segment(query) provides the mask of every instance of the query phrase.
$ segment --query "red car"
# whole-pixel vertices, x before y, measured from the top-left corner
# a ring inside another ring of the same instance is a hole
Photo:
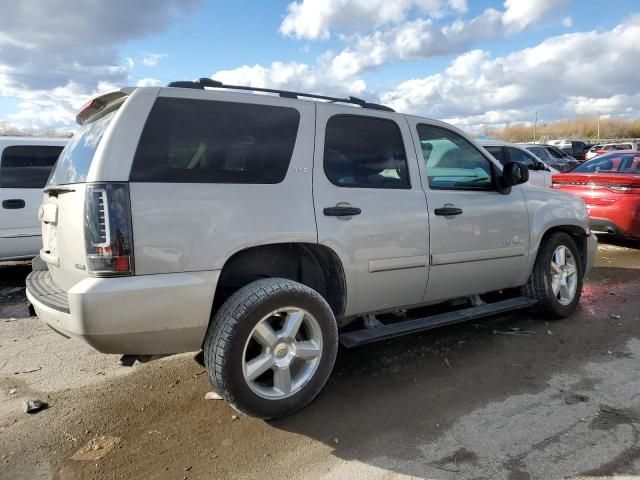
[[[553,176],[553,188],[559,189],[580,196],[585,202],[589,211],[590,225],[594,231],[604,232],[618,236],[625,236],[640,239],[640,151],[634,150],[624,150],[606,154],[587,161],[570,171]]]

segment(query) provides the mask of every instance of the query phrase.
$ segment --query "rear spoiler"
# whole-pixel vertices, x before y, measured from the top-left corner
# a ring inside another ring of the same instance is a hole
[[[106,113],[105,109],[110,110],[107,107],[116,102],[122,100],[132,92],[133,92],[134,88],[128,87],[115,91],[108,92],[90,100],[82,106],[76,117],[76,121],[78,125],[82,125],[95,116],[101,113]]]

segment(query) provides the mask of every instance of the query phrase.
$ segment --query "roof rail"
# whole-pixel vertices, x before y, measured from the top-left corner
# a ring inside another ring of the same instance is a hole
[[[201,78],[196,81],[175,81],[171,82],[166,86],[171,87],[201,89],[206,87],[224,89],[251,91],[277,94],[281,97],[286,98],[298,99],[302,97],[323,100],[331,102],[347,103],[357,105],[363,108],[385,111],[394,112],[392,108],[379,104],[367,102],[364,100],[356,97],[350,96],[346,98],[340,98],[306,93],[275,89],[223,84],[224,83],[208,78]]]

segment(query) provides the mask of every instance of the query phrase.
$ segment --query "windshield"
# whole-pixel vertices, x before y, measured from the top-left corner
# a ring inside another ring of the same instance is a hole
[[[640,174],[640,152],[623,154],[617,153],[610,154],[597,157],[582,164],[573,169],[571,173],[623,173]]]
[[[86,181],[87,176],[92,160],[100,142],[116,111],[113,111],[94,121],[83,126],[72,138],[63,150],[48,181],[48,185],[58,185],[74,183],[78,183]]]

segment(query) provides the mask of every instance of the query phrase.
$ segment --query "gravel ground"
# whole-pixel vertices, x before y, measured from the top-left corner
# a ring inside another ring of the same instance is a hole
[[[635,477],[640,471],[640,250],[633,244],[602,244],[595,270],[588,279],[578,313],[562,321],[549,321],[520,312],[341,352],[328,386],[310,406],[293,416],[274,422],[263,422],[237,414],[223,402],[203,399],[210,386],[207,375],[191,354],[169,357],[129,368],[118,365],[116,356],[98,354],[79,343],[60,337],[29,314],[22,286],[28,266],[0,267],[0,479],[109,479],[316,478],[382,479],[427,478],[457,479],[484,478],[494,479]],[[49,402],[49,408],[31,416],[23,413],[23,401],[35,398]],[[528,335],[511,335],[515,330],[534,332]],[[74,457],[70,458],[91,440],[93,444]]]

